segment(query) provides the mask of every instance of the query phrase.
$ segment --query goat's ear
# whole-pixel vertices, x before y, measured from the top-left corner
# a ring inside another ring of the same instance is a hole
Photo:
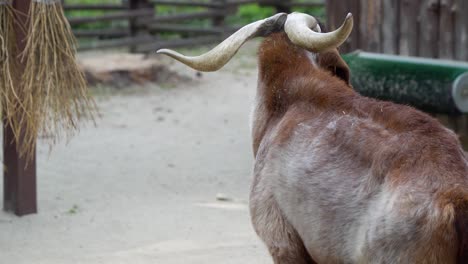
[[[349,85],[350,77],[350,71],[348,66],[344,60],[341,57],[338,51],[336,49],[328,51],[318,54],[318,63],[319,67],[330,72],[335,76],[341,79]]]

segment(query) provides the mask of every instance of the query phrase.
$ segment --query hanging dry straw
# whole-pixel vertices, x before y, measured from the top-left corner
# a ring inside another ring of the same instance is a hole
[[[77,128],[77,122],[84,118],[94,120],[93,115],[96,109],[94,102],[88,94],[87,85],[84,76],[76,62],[76,42],[59,0],[33,0],[30,7],[28,30],[25,48],[21,56],[22,62],[26,64],[18,94],[20,101],[19,105],[23,110],[18,118],[12,124],[16,132],[22,134],[22,141],[19,146],[20,153],[29,156],[33,153],[37,135],[44,135],[52,144],[64,136],[70,136]]]
[[[18,97],[15,91],[15,87],[19,82],[17,53],[16,40],[14,26],[15,13],[12,7],[12,0],[0,0],[0,105],[2,108],[2,116],[4,120],[12,122],[19,103]]]

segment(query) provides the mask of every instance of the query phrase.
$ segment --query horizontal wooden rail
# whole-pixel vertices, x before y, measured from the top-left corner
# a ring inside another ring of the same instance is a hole
[[[78,50],[82,51],[84,50],[103,49],[113,48],[126,47],[138,45],[152,43],[157,41],[153,38],[149,36],[144,36],[142,37],[132,37],[124,38],[113,40],[99,41],[95,43],[84,45],[79,45]]]
[[[194,1],[182,1],[160,0],[153,0],[150,2],[157,5],[178,6],[187,6],[196,7],[217,8],[221,8],[225,6],[235,6],[239,5],[248,4],[258,3],[260,1],[256,0],[227,0],[225,4],[215,3],[204,2]]]
[[[287,1],[277,0],[227,0],[223,1],[203,0],[127,0],[125,4],[108,4],[104,3],[88,4],[65,4],[65,9],[69,11],[86,10],[102,10],[107,12],[102,15],[81,17],[70,15],[69,20],[75,34],[79,38],[97,41],[95,42],[80,42],[85,44],[79,48],[81,50],[130,47],[131,51],[148,52],[167,47],[185,47],[215,43],[218,43],[225,37],[239,28],[225,25],[226,16],[234,15],[238,7],[247,4],[258,4],[262,6],[275,7],[278,12],[287,12],[296,7],[323,7],[325,0],[315,0],[307,1],[291,0]],[[201,7],[205,9],[196,11],[162,15],[156,14],[154,8],[161,5],[174,6]],[[81,29],[79,25],[90,23],[117,21],[128,21],[128,24],[119,24],[119,28]],[[210,25],[200,26],[184,25],[184,22],[191,20],[211,20]],[[161,33],[173,33],[180,38],[167,40],[161,39]]]
[[[140,9],[138,10],[134,10],[103,15],[92,17],[72,17],[68,19],[70,24],[70,25],[74,25],[86,23],[92,23],[99,22],[116,20],[123,19],[136,18],[147,17],[151,17],[155,14],[153,9]]]
[[[323,7],[325,6],[325,2],[323,1],[305,2],[289,1],[281,2],[273,0],[266,0],[262,1],[254,1],[257,2],[262,6],[272,6],[279,5],[292,8],[297,7]],[[239,0],[241,1],[243,0]]]
[[[111,4],[65,4],[63,8],[67,11],[82,10],[123,10],[127,9],[127,7],[123,5]]]
[[[154,23],[154,24],[149,25],[148,27],[151,32],[164,32],[185,33],[206,34],[220,34],[224,32],[224,28],[220,27],[216,27],[204,28],[185,25],[167,24]]]
[[[261,6],[279,6],[279,5],[293,8],[296,7],[322,7],[326,6],[324,1],[306,2],[283,2],[272,0],[259,1],[257,0],[228,0],[225,5],[231,6],[235,6],[247,4],[252,4],[256,3],[260,5]]]
[[[260,1],[256,0],[228,0],[226,3],[227,6],[237,6],[241,5],[248,4],[258,3]]]
[[[182,20],[203,19],[210,19],[216,17],[221,16],[225,13],[215,10],[208,10],[206,11],[194,12],[177,14],[171,15],[167,15],[157,16],[150,20],[153,23],[174,22],[175,21],[177,22]],[[148,21],[143,21],[146,22]]]
[[[314,2],[288,2],[284,4],[285,6],[294,7],[311,7],[309,8],[318,7],[323,7],[325,6],[325,2],[323,1],[318,1]]]
[[[280,5],[294,7],[312,7],[323,6],[325,5],[324,1],[308,2],[285,2],[274,0],[267,0],[263,1],[253,0],[227,0],[225,4],[211,3],[207,2],[191,1],[182,1],[160,0],[153,0],[150,2],[157,5],[178,6],[205,7],[210,8],[219,8],[225,6],[234,6],[248,4],[253,4],[258,3],[262,5]]]
[[[151,0],[151,3],[157,5],[177,6],[199,7],[203,7],[212,8],[220,7],[220,4],[214,3],[205,2],[195,1],[181,1],[161,0]]]
[[[205,36],[201,37],[186,39],[178,39],[172,40],[158,41],[153,44],[147,45],[140,45],[135,51],[144,53],[151,52],[155,52],[159,49],[164,48],[171,48],[190,47],[196,45],[203,45],[217,43],[221,41],[223,37],[215,36]]]
[[[97,37],[108,38],[116,38],[128,36],[130,35],[130,33],[128,29],[101,29],[85,30],[81,30],[75,29],[77,30],[73,30],[73,32],[76,37],[89,38]]]

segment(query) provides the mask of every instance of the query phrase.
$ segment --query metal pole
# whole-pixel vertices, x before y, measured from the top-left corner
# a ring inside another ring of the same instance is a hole
[[[25,157],[21,157],[18,151],[17,145],[14,138],[13,132],[8,123],[3,119],[3,144],[4,166],[4,210],[13,212],[19,216],[30,214],[37,213],[36,182],[36,153],[33,154],[33,157],[28,163]],[[28,14],[30,5],[30,0],[14,0],[13,6],[17,13],[15,30],[18,52],[24,51],[26,35],[22,28],[28,28],[27,21],[27,16],[23,14]],[[20,67],[24,68],[25,64],[20,64]]]

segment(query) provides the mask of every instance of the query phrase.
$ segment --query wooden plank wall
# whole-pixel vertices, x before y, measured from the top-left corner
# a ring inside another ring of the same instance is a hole
[[[342,52],[349,52],[356,49],[374,52],[436,58],[452,59],[468,61],[468,0],[350,0],[346,1],[338,0],[327,0],[328,29],[336,29],[342,22],[348,12],[352,12],[355,19],[355,26],[353,34],[349,40],[342,48]]]

